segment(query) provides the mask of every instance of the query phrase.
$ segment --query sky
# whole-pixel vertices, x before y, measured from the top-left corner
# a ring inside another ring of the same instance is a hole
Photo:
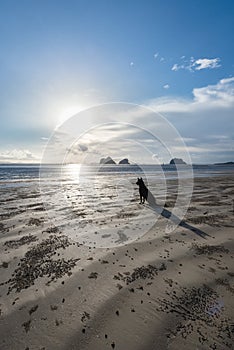
[[[234,2],[230,0],[196,0],[192,1],[182,0],[41,0],[0,0],[0,122],[0,162],[40,162],[48,141],[55,131],[60,132],[68,119],[77,113],[76,122],[85,130],[85,110],[93,106],[115,102],[122,102],[144,106],[156,112],[149,112],[145,123],[136,116],[129,116],[127,107],[119,119],[112,120],[115,113],[110,111],[110,118],[99,118],[107,124],[109,121],[131,123],[138,127],[144,126],[157,137],[161,134],[156,120],[163,118],[169,129],[174,128],[184,141],[193,163],[208,163],[234,161],[234,47],[233,43],[234,21]],[[100,122],[94,116],[93,127]],[[76,129],[76,137],[79,138],[81,130]],[[103,128],[103,139],[109,131]],[[84,146],[79,148],[81,153],[88,149]],[[124,155],[130,154],[126,147]],[[180,145],[173,144],[179,151]],[[169,161],[160,157],[163,162]]]

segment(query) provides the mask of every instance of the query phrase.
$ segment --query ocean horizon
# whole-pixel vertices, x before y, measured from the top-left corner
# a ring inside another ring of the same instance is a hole
[[[69,164],[60,165],[56,164],[19,164],[15,163],[13,164],[0,164],[0,183],[10,181],[23,181],[27,179],[34,180],[38,179],[39,177],[43,178],[46,172],[46,177],[50,176],[61,176],[61,171],[67,178],[72,173],[76,172],[84,174],[92,173],[99,174],[117,174],[126,173],[139,175],[143,173],[152,175],[153,173],[157,174],[161,173],[165,174],[170,173],[170,176],[177,178],[179,174],[184,176],[187,174],[194,177],[221,175],[234,172],[234,164],[205,164],[179,165],[164,164],[162,165],[148,164],[112,165],[107,165]]]

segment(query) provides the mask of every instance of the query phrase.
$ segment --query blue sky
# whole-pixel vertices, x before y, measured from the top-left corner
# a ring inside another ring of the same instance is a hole
[[[233,134],[234,90],[234,47],[233,43],[234,21],[234,1],[207,0],[203,1],[167,0],[142,1],[132,0],[109,1],[69,0],[26,0],[1,0],[0,5],[0,116],[1,120],[0,137],[0,162],[9,161],[39,161],[46,141],[55,128],[76,112],[97,104],[122,101],[148,106],[161,113],[171,122],[184,139],[191,154],[192,160],[199,163],[234,160]],[[153,118],[150,127],[154,130]]]

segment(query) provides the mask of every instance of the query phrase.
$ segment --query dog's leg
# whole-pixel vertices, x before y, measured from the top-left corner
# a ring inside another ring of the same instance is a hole
[[[140,203],[138,204],[142,204],[142,195],[140,195]]]

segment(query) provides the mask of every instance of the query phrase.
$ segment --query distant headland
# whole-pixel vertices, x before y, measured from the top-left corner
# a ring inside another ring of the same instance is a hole
[[[215,165],[234,165],[234,162],[232,161],[228,161],[230,162],[218,163],[213,164]]]

